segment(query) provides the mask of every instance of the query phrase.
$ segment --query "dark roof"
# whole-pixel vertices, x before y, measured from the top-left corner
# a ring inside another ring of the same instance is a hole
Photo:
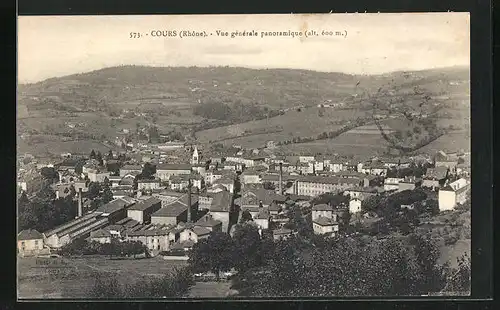
[[[201,236],[205,235],[210,234],[211,231],[204,227],[196,226],[190,229],[198,236]]]
[[[281,208],[277,203],[273,201],[269,206],[269,211],[280,211],[281,209]]]
[[[230,210],[232,197],[230,193],[227,191],[222,191],[217,193],[216,193],[213,198],[210,208],[211,211],[220,212],[229,212]]]
[[[177,217],[182,214],[182,213],[187,211],[187,206],[183,204],[182,205],[179,201],[175,201],[175,202],[163,207],[151,215],[153,217]]]
[[[18,240],[26,240],[43,239],[43,235],[39,232],[36,230],[32,229],[28,229],[26,230],[22,230],[18,235]]]
[[[129,236],[161,236],[168,235],[170,231],[171,230],[166,230],[158,228],[152,228],[154,229],[142,230],[131,231],[127,232],[128,237]]]
[[[110,202],[99,207],[96,211],[96,212],[109,213],[113,213],[125,208],[126,207],[131,205],[134,204],[130,202],[121,198],[119,198]]]
[[[309,176],[303,176],[298,179],[298,180],[302,182],[318,183],[323,184],[358,184],[362,181],[358,178],[345,178],[337,177]]]
[[[428,168],[426,171],[425,178],[430,179],[440,180],[445,179],[448,171],[448,168],[446,167],[438,167],[434,168]]]
[[[108,230],[102,229],[100,229],[96,231],[92,231],[90,234],[90,237],[93,238],[101,238],[110,237],[112,236],[110,232]]]
[[[258,219],[269,219],[270,217],[269,211],[264,209],[262,209],[256,216],[255,218]]]
[[[326,217],[321,217],[321,216],[317,218],[316,218],[313,222],[322,226],[331,226],[336,224],[338,224],[331,219]]]
[[[157,171],[160,170],[191,170],[191,165],[187,164],[161,164],[157,166]]]
[[[263,182],[270,181],[279,181],[279,174],[263,174],[261,177],[261,178]],[[285,182],[289,181],[293,181],[299,178],[299,176],[295,176],[288,174],[283,173],[282,177],[282,181]]]
[[[142,172],[142,166],[140,165],[124,165],[124,166],[119,169],[122,170],[141,170]]]
[[[137,183],[159,183],[162,181],[158,179],[142,179],[137,181],[139,182]]]
[[[286,197],[278,194],[272,190],[268,190],[261,188],[251,189],[243,192],[242,197],[238,198],[238,202],[240,206],[247,205],[258,205],[261,201],[265,205],[270,205],[273,201],[282,202],[286,201]]]
[[[203,227],[214,227],[222,223],[221,221],[213,219],[210,215],[207,214],[198,220],[195,224],[195,225]]]
[[[275,235],[282,234],[291,234],[293,230],[282,228],[281,229],[273,230],[273,234]]]
[[[156,197],[151,197],[147,199],[133,205],[128,209],[130,210],[134,210],[143,211],[154,206],[154,205],[161,204],[161,200]]]
[[[312,211],[333,211],[333,207],[331,205],[323,204],[317,204],[312,207]]]

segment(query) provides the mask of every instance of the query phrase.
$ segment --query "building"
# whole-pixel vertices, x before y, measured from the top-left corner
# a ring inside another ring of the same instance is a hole
[[[106,217],[100,217],[101,213],[93,212],[83,216],[43,233],[44,237],[44,243],[51,248],[58,249],[77,238],[89,236],[91,232],[99,229],[109,224],[109,219]]]
[[[191,241],[196,244],[199,240],[206,239],[208,238],[211,232],[210,230],[204,227],[189,225],[188,227],[183,230],[180,234],[180,238],[179,241],[181,244],[187,241]]]
[[[208,192],[201,194],[198,195],[199,203],[199,208],[202,209],[209,209],[213,200],[213,197],[216,192],[212,193]],[[221,191],[224,190],[228,190],[226,189],[221,189]]]
[[[158,179],[142,179],[137,181],[137,189],[140,190],[153,190],[160,189],[161,187],[161,181]]]
[[[42,254],[47,254],[51,252],[44,246],[44,238],[42,234],[36,230],[32,229],[26,229],[28,230],[23,230],[18,234],[17,239],[17,243],[18,252],[19,256],[24,257],[41,255]]]
[[[108,179],[111,185],[111,187],[115,187],[120,185],[120,180],[121,182],[122,178],[121,176],[110,176]]]
[[[342,161],[336,161],[330,160],[327,165],[329,171],[336,173],[338,173],[344,170],[344,166]]]
[[[228,232],[229,226],[229,215],[232,208],[233,198],[232,194],[227,191],[222,191],[214,194],[212,202],[210,206],[209,213],[212,217],[214,219],[222,222],[222,232]]]
[[[197,146],[195,146],[191,157],[191,164],[194,165],[198,165],[200,162],[200,154],[197,148]]]
[[[119,169],[119,174],[122,178],[131,173],[135,173],[139,174],[142,173],[142,166],[140,165],[125,165]]]
[[[349,211],[352,215],[353,214],[361,212],[361,208],[362,202],[360,199],[356,198],[352,198],[349,203]]]
[[[170,189],[174,191],[182,191],[187,190],[187,189],[189,185],[189,181],[192,175],[186,174],[182,175],[175,175],[170,177],[169,184]]]
[[[331,205],[325,204],[317,204],[312,207],[312,219],[313,221],[320,217],[328,218],[332,219],[334,216],[333,208]]]
[[[218,220],[213,219],[212,215],[210,214],[206,214],[198,220],[195,224],[195,226],[202,227],[207,229],[211,232],[221,232],[222,230],[222,222]]]
[[[327,193],[337,193],[354,186],[360,186],[362,181],[358,178],[325,177],[321,176],[303,176],[297,180],[295,186],[297,195],[303,195],[312,197]]]
[[[424,178],[423,177],[422,187],[425,187],[433,189],[433,190],[438,189],[444,185],[448,176],[448,168],[446,167],[438,167],[434,168],[428,168],[426,171]]]
[[[128,197],[121,198],[115,199],[99,207],[94,213],[98,214],[102,217],[108,218],[110,224],[114,223],[123,219],[127,217],[127,209],[136,203],[135,199]]]
[[[191,207],[190,212],[191,219],[196,218],[197,213],[199,204],[197,195],[192,195],[189,203],[188,194],[185,194],[176,200],[166,203],[158,210],[151,215],[151,223],[159,225],[176,225],[182,222],[188,222],[188,204],[191,203]]]
[[[470,189],[470,182],[463,178],[461,178],[449,184],[443,188],[439,190],[438,195],[439,210],[442,211],[448,210],[452,210],[459,204],[463,204],[467,199],[468,194]]]
[[[313,230],[315,234],[328,235],[332,235],[336,234],[339,230],[339,224],[330,218],[322,217],[321,216],[313,220]]]
[[[239,206],[240,210],[240,216],[243,211],[249,211],[253,218],[255,218],[262,208],[267,209],[273,202],[277,204],[282,204],[286,201],[286,197],[278,194],[274,191],[260,188],[258,189],[248,189],[242,192],[242,196],[235,200],[235,204]]]
[[[105,179],[109,179],[111,173],[108,171],[106,171],[98,169],[88,169],[87,171],[87,175],[90,181],[93,182],[97,182],[101,183],[105,181]]]
[[[253,169],[246,169],[241,175],[242,184],[260,184],[262,183],[259,172]]]
[[[213,183],[214,186],[219,185],[221,185],[227,189],[231,194],[234,193],[235,183],[235,179],[227,175],[226,175],[221,178],[217,180]]]
[[[191,174],[191,166],[187,164],[162,164],[157,166],[156,175],[156,177],[163,181],[165,181],[169,180],[171,176],[187,175]]]
[[[147,199],[139,202],[133,205],[127,209],[127,217],[131,218],[136,221],[140,223],[149,223],[151,220],[151,216],[154,212],[158,211],[161,207],[161,200],[156,197],[151,197]]]
[[[157,253],[170,250],[170,235],[171,229],[168,227],[155,228],[154,226],[149,229],[142,229],[126,232],[126,241],[138,241],[144,244],[151,253]]]
[[[370,197],[378,195],[380,192],[380,190],[376,188],[366,187],[354,187],[348,189],[344,191],[344,195],[349,195],[351,199],[352,198],[357,198],[361,200],[362,201]]]
[[[292,230],[284,228],[280,228],[280,229],[273,230],[273,238],[275,241],[286,240],[289,238],[291,238],[294,234]]]
[[[422,184],[422,180],[418,178],[412,177],[407,177],[400,181],[398,185],[398,191],[411,190],[413,190],[420,186]]]
[[[452,175],[456,174],[456,168],[458,164],[458,158],[451,156],[447,154],[442,151],[439,151],[434,158],[434,164],[436,168],[439,167],[444,167],[448,168],[448,173]]]
[[[399,183],[402,181],[404,181],[404,178],[387,178],[385,179],[384,180],[384,190],[387,191],[399,190]]]
[[[107,243],[111,243],[112,238],[113,238],[112,234],[108,231],[104,229],[98,229],[100,230],[93,231],[90,233],[90,237],[91,241],[102,243],[102,244]]]
[[[253,220],[260,230],[264,230],[269,229],[269,224],[271,216],[269,210],[264,209],[262,208],[258,214],[254,217],[253,216]]]

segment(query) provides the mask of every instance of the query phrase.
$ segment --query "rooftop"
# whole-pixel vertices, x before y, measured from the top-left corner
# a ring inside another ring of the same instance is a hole
[[[346,178],[330,176],[329,177],[317,176],[301,176],[297,181],[313,183],[328,184],[350,184],[355,185],[359,184],[361,180],[358,178]]]
[[[191,165],[187,164],[161,164],[157,166],[157,171],[160,170],[191,170]]]
[[[440,180],[445,179],[448,171],[448,168],[446,167],[438,167],[434,168],[428,168],[426,171],[425,178],[430,179]]]
[[[99,207],[96,211],[96,212],[100,212],[106,214],[110,214],[116,212],[129,206],[133,204],[134,202],[122,198],[118,198],[110,202]]]
[[[231,207],[232,197],[232,195],[227,191],[223,191],[216,193],[213,197],[213,199],[210,208],[211,211],[220,212],[229,212]]]
[[[28,240],[43,239],[43,235],[39,232],[36,230],[32,229],[28,229],[26,230],[22,230],[18,235],[18,240]]]
[[[222,223],[221,221],[213,219],[210,215],[207,214],[198,220],[196,223],[197,226],[206,227],[214,227]]]
[[[312,211],[333,211],[333,207],[331,205],[323,204],[317,204],[312,207]]]
[[[128,209],[130,210],[134,210],[143,211],[154,206],[154,205],[161,204],[161,200],[159,198],[155,197],[150,197],[145,200],[141,201],[140,202],[133,205]]]
[[[332,226],[338,223],[329,218],[320,216],[321,217],[316,218],[313,222],[322,226]]]

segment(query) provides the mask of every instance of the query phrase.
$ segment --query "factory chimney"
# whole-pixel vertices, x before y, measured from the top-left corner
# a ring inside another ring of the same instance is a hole
[[[280,161],[279,166],[279,194],[282,195],[283,195],[282,186],[282,164]]]
[[[80,186],[78,193],[78,215],[76,216],[81,217],[82,215],[82,189]]]
[[[189,178],[188,181],[187,205],[187,223],[191,223],[191,188],[191,178]]]

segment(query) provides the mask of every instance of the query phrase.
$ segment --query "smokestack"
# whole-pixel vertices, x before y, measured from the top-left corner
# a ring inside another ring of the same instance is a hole
[[[279,166],[279,194],[281,195],[283,194],[282,187],[282,164],[280,161]]]
[[[191,221],[191,180],[189,177],[188,182],[188,190],[187,205],[188,209],[187,210],[187,223],[190,223]]]
[[[81,217],[82,215],[82,189],[80,186],[78,194],[78,217]]]

